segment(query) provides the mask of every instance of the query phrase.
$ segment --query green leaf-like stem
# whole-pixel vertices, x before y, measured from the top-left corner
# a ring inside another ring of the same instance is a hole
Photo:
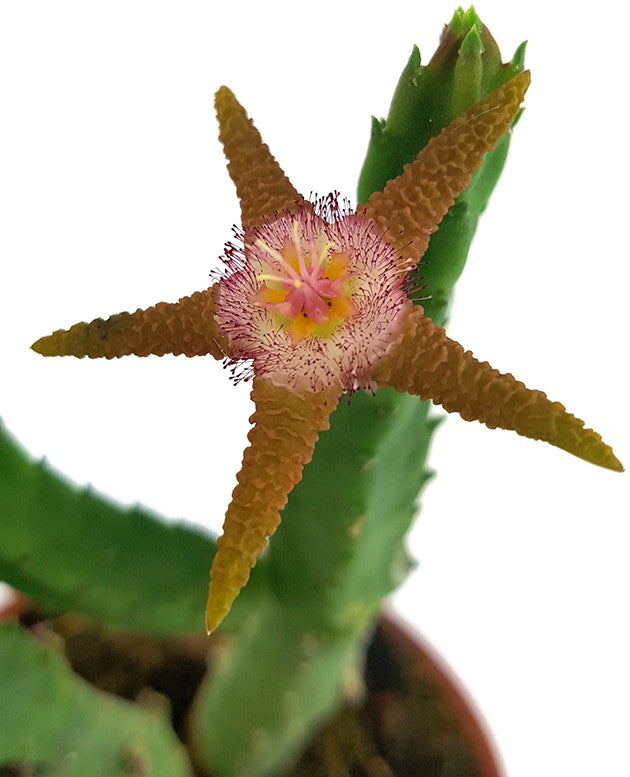
[[[77,677],[54,648],[39,643],[15,623],[0,624],[0,704],[2,708],[2,723],[0,727],[0,766],[25,764],[42,766],[46,775],[64,777],[129,777],[136,774],[145,777],[189,777],[192,773],[181,745],[174,734],[162,709],[146,709],[96,690]]]
[[[373,396],[362,392],[338,407],[331,419],[331,430],[320,435],[316,458],[310,463],[284,511],[281,529],[270,544],[268,562],[269,594],[239,626],[235,641],[227,647],[222,661],[212,670],[197,700],[193,726],[200,750],[216,774],[256,777],[277,773],[325,716],[342,691],[344,676],[355,663],[368,628],[384,596],[403,580],[410,566],[401,541],[414,515],[416,495],[426,475],[421,465],[429,437],[411,433],[425,418],[429,405],[386,389]],[[255,704],[242,703],[255,693]]]
[[[78,489],[45,463],[31,460],[0,424],[0,578],[33,599],[37,604],[53,611],[73,611],[124,629],[155,634],[198,632],[202,627],[209,564],[216,547],[213,540],[188,526],[164,522],[143,508],[125,509],[89,489]]]
[[[238,630],[237,637],[220,658],[197,697],[191,720],[196,753],[202,762],[210,764],[212,774],[245,777],[262,777],[279,774],[281,768],[299,753],[314,729],[330,711],[331,699],[338,698],[343,688],[343,680],[352,671],[357,671],[362,644],[362,633],[356,631],[343,635],[320,634],[305,629],[302,622],[293,620],[293,612],[276,599],[267,597],[256,612],[251,612]]]

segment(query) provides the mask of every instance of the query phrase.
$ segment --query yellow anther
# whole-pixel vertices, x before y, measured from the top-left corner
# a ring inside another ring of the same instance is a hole
[[[262,239],[258,238],[254,243],[265,252],[269,256],[277,261],[282,269],[286,271],[290,277],[297,278],[298,274],[281,253],[267,244]],[[286,280],[286,278],[281,278],[278,280]]]
[[[256,275],[256,279],[260,281],[269,281],[279,283],[287,283],[287,278],[278,275],[270,274],[260,274]]]
[[[322,248],[319,255],[319,264],[321,265],[327,257],[330,250],[334,245],[331,241],[327,241]]]

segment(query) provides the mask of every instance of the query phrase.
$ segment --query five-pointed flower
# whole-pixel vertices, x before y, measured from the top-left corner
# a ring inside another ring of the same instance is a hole
[[[483,159],[512,124],[529,83],[529,73],[523,71],[444,128],[402,172],[354,213],[332,196],[311,203],[303,199],[288,180],[233,94],[223,86],[215,97],[221,137],[241,205],[243,228],[238,240],[226,245],[225,265],[219,281],[206,290],[174,302],[76,325],[38,340],[33,347],[39,354],[102,357],[157,354],[211,355],[228,360],[240,374],[253,374],[254,423],[212,566],[206,621],[209,632],[223,619],[280,520],[280,513],[312,455],[319,433],[328,428],[329,417],[343,393],[388,386],[441,404],[447,411],[551,443],[593,463],[616,470],[623,469],[609,446],[559,403],[476,360],[407,298],[407,281],[427,247],[429,238]]]

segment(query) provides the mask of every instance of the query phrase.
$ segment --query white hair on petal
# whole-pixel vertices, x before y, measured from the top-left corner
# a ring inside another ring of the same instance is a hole
[[[236,379],[242,380],[254,374],[295,389],[318,391],[335,385],[350,391],[370,387],[372,367],[388,350],[395,336],[406,299],[405,287],[407,276],[396,249],[382,235],[382,230],[370,220],[354,213],[345,199],[340,206],[337,192],[314,200],[314,208],[304,207],[293,213],[278,214],[251,232],[235,232],[236,240],[226,245],[215,316],[232,349],[231,365]],[[307,242],[325,239],[332,244],[332,250],[348,255],[347,272],[353,311],[326,336],[310,336],[298,341],[292,338],[274,313],[254,298],[262,285],[261,276],[269,272],[269,252],[260,246],[280,251],[291,236],[297,222],[301,240]]]

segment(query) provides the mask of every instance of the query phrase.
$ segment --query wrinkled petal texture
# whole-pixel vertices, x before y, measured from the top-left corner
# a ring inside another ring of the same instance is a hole
[[[219,137],[229,162],[228,171],[236,187],[241,206],[243,228],[247,229],[256,225],[264,218],[276,212],[291,211],[297,203],[306,203],[302,197],[292,185],[264,143],[259,133],[234,95],[227,87],[221,87],[215,95],[215,107],[220,129]]]
[[[58,330],[34,343],[32,347],[35,351],[46,356],[72,355],[76,357],[105,358],[110,359],[132,354],[138,356],[170,354],[192,356],[210,354],[219,360],[229,354],[229,347],[214,317],[216,285],[206,290],[181,299],[176,303],[159,303],[147,309],[113,315],[106,319],[98,318],[89,323],[79,323],[66,330]]]
[[[402,175],[389,181],[382,192],[375,192],[362,210],[365,216],[372,219],[381,226],[394,246],[416,263],[425,252],[431,235],[459,194],[469,185],[473,173],[480,167],[485,153],[493,149],[501,136],[507,131],[516,116],[530,81],[529,70],[518,74],[478,103],[468,112],[457,117],[424,147],[413,162],[405,166]]]
[[[354,213],[338,207],[336,195],[309,204],[293,187],[232,92],[224,86],[216,94],[215,103],[221,139],[241,204],[243,231],[225,249],[225,266],[216,285],[181,300],[73,326],[38,340],[32,348],[42,354],[113,358],[128,355],[171,354],[227,356],[237,377],[252,377],[253,424],[212,567],[207,610],[207,630],[212,631],[227,614],[265,545],[280,523],[280,514],[311,457],[319,434],[324,431],[343,391],[382,386],[430,399],[463,417],[546,441],[600,466],[621,470],[622,466],[600,436],[541,393],[475,359],[407,299],[405,282],[446,212],[515,118],[529,82],[529,72],[520,73],[442,130],[397,177]],[[296,263],[289,262],[292,239]]]
[[[252,396],[256,409],[250,420],[254,425],[248,436],[251,445],[244,452],[243,462],[225,519],[222,536],[218,539],[218,550],[213,562],[206,615],[207,631],[211,632],[226,615],[238,593],[248,580],[250,571],[267,542],[267,538],[274,533],[280,522],[280,512],[286,504],[290,492],[301,479],[303,467],[311,460],[319,432],[329,428],[329,416],[338,403],[340,392],[333,390],[318,392],[296,392],[257,378],[253,382]]]
[[[406,275],[400,269],[398,254],[392,246],[378,234],[372,223],[353,214],[339,214],[334,198],[327,198],[322,206],[328,215],[326,220],[310,210],[299,213],[300,230],[305,241],[323,231],[336,250],[348,255],[348,282],[352,287],[351,300],[355,310],[326,337],[309,337],[298,343],[293,341],[287,329],[279,324],[273,312],[258,303],[256,295],[262,284],[258,276],[269,271],[269,258],[253,241],[246,238],[242,252],[230,251],[225,259],[229,274],[221,281],[216,314],[223,333],[228,338],[233,360],[253,360],[253,373],[294,389],[319,391],[332,386],[352,390],[370,385],[372,367],[386,352],[396,332],[406,300],[404,287]],[[291,213],[262,226],[252,235],[280,251],[296,220]]]
[[[619,471],[624,469],[608,445],[603,442],[600,435],[592,430],[584,427],[584,422],[568,413],[562,404],[550,401],[542,391],[529,389],[510,374],[502,374],[485,362],[479,362],[473,355],[447,336],[443,329],[424,316],[421,308],[410,304],[405,312],[401,334],[389,353],[377,366],[373,376],[380,386],[391,386],[400,392],[407,392],[442,405],[448,412],[458,412],[466,421],[479,420],[489,427],[513,430],[523,436],[545,441],[597,465]]]

